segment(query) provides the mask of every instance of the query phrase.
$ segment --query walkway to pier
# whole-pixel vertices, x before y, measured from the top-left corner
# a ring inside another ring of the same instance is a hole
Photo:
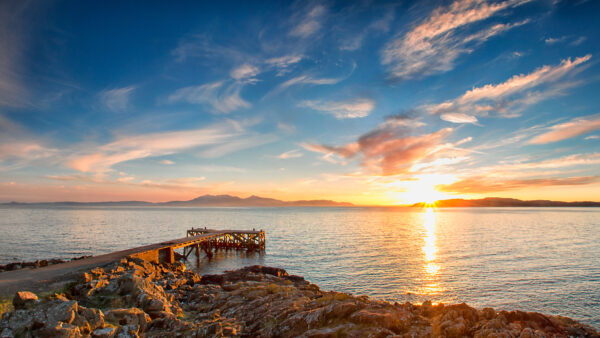
[[[59,288],[83,271],[99,266],[104,266],[128,256],[142,258],[149,261],[165,263],[173,263],[175,259],[174,249],[184,248],[184,252],[187,256],[195,247],[197,254],[200,248],[212,257],[212,250],[221,249],[232,249],[265,250],[265,231],[221,230],[193,228],[187,232],[187,237],[133,248],[54,265],[33,269],[24,269],[0,272],[0,296],[12,296],[16,291],[23,290],[33,291],[40,290],[49,290]]]

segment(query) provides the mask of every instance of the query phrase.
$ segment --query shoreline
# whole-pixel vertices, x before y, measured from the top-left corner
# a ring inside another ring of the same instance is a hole
[[[43,336],[54,335],[110,337],[120,334],[127,336],[261,336],[265,337],[320,336],[445,336],[449,337],[503,335],[519,337],[552,336],[600,337],[594,328],[565,317],[518,311],[496,311],[490,308],[476,309],[463,303],[450,305],[425,303],[420,305],[391,303],[334,291],[324,291],[299,276],[288,275],[284,269],[256,266],[248,267],[216,275],[199,275],[189,270],[181,263],[159,265],[135,258],[126,258],[103,267],[97,267],[79,274],[75,280],[57,293],[37,299],[34,294],[22,293],[14,299],[15,311],[4,314],[0,323],[0,336],[23,335]]]

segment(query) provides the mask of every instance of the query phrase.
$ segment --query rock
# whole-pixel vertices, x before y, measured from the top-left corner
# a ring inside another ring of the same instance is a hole
[[[84,272],[81,277],[81,281],[84,283],[88,283],[92,281],[93,279],[92,275],[90,273]]]
[[[96,338],[110,338],[114,336],[116,332],[116,328],[114,327],[106,327],[104,328],[100,328],[95,330],[91,333],[91,337]]]
[[[20,291],[15,294],[15,295],[13,299],[13,305],[15,309],[23,309],[32,307],[38,301],[38,297],[34,293],[26,291]]]
[[[104,269],[99,267],[96,267],[90,271],[90,273],[97,277],[103,276],[106,273]]]
[[[78,307],[78,314],[86,319],[90,326],[91,330],[96,330],[96,329],[104,327],[104,316],[101,310],[93,308]]]
[[[6,328],[0,332],[0,338],[13,338],[15,337],[12,330],[10,328]]]
[[[56,325],[43,328],[39,332],[39,336],[50,337],[74,338],[82,337],[82,334],[76,326],[59,322]]]
[[[29,328],[33,324],[33,318],[28,310],[16,310],[10,313],[7,317],[7,326],[14,332],[24,328]],[[5,320],[3,316],[3,321]]]
[[[128,324],[129,325],[124,325],[118,328],[117,332],[116,337],[120,338],[139,337],[138,332],[139,334],[139,327],[138,325]]]
[[[51,305],[46,311],[47,321],[51,324],[59,321],[64,323],[69,324],[74,320],[78,309],[78,305],[76,301],[70,300],[72,301],[54,300]]]
[[[116,324],[123,325],[133,325],[138,326],[140,332],[144,332],[151,320],[150,316],[140,309],[138,308],[127,308],[125,309],[116,309],[108,311],[105,316],[105,320]]]

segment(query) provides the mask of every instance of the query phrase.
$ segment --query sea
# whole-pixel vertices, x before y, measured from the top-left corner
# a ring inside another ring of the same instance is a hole
[[[600,208],[363,208],[359,207],[343,208],[294,207],[286,208],[183,208],[151,207],[57,207],[1,206],[0,211],[0,263],[56,258],[68,259],[76,256],[101,254],[137,246],[184,237],[188,228],[205,227],[216,229],[261,229],[266,231],[266,252],[220,252],[211,258],[190,256],[188,266],[202,274],[211,274],[255,264],[285,268],[290,274],[300,275],[324,289],[346,292],[394,302],[466,303],[479,308],[491,307],[497,310],[520,310],[567,316],[600,329]]]

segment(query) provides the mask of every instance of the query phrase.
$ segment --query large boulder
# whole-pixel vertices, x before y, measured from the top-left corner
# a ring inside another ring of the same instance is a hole
[[[20,291],[15,294],[15,295],[13,299],[13,305],[15,309],[25,309],[33,307],[38,301],[38,297],[34,293],[27,291]]]

